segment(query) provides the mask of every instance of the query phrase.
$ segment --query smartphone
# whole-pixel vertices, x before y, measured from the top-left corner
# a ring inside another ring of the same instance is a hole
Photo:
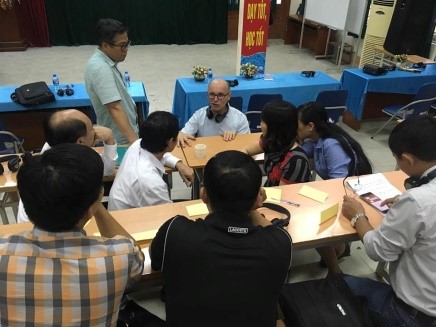
[[[378,210],[383,213],[386,213],[389,209],[390,208],[386,205],[381,205],[382,200],[374,194],[370,192],[359,195],[361,198],[370,205],[377,209]]]

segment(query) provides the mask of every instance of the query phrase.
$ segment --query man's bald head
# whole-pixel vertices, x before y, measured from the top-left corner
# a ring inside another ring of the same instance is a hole
[[[74,109],[68,109],[66,110],[57,111],[45,119],[43,126],[45,137],[48,144],[52,147],[59,144],[68,143],[80,143],[88,146],[92,146],[94,141],[94,133],[91,120],[81,111]]]
[[[209,106],[211,107],[212,111],[215,115],[224,113],[227,109],[227,104],[231,97],[231,93],[227,81],[220,79],[214,79],[209,83],[208,90],[208,94]]]
[[[209,83],[208,88],[209,92],[212,89],[218,88],[226,93],[230,92],[230,90],[229,85],[227,81],[223,79],[217,78],[218,79],[214,79]]]

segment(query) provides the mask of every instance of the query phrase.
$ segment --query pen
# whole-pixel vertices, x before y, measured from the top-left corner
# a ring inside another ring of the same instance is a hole
[[[279,201],[285,203],[289,205],[294,205],[292,206],[300,207],[300,204],[298,203],[287,200],[280,199],[276,198],[270,198],[273,200]]]

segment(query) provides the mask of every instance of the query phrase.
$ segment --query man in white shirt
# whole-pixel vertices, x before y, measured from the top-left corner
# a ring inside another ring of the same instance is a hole
[[[147,206],[167,203],[171,202],[167,185],[163,179],[163,175],[165,172],[165,166],[177,169],[185,183],[190,186],[193,180],[193,169],[186,165],[179,159],[175,157],[170,153],[177,144],[178,124],[178,120],[170,113],[162,111],[157,111],[150,114],[145,121],[141,124],[139,133],[140,139],[134,142],[126,152],[119,168],[114,182],[109,195],[108,210],[117,210]]]
[[[349,197],[344,197],[342,212],[351,222],[364,244],[367,255],[374,260],[389,263],[390,285],[368,279],[345,275],[345,280],[355,294],[366,297],[370,315],[376,326],[436,326],[436,285],[434,281],[434,275],[436,268],[436,146],[436,120],[428,115],[405,120],[394,128],[389,138],[389,146],[401,170],[411,177],[405,181],[406,192],[396,198],[385,200],[383,204],[392,205],[379,228],[373,229],[365,214],[365,210],[359,201]]]
[[[104,166],[104,176],[113,175],[118,156],[117,151],[117,145],[114,139],[112,131],[108,128],[101,126],[93,125],[89,117],[79,110],[73,109],[68,109],[55,112],[44,121],[43,126],[46,142],[42,148],[41,153],[56,145],[66,143],[73,143],[82,144],[91,147],[99,142],[103,142],[104,149],[101,155]],[[25,222],[29,221],[21,200],[19,204],[17,219],[18,222]]]
[[[231,107],[228,103],[231,97],[231,93],[227,81],[220,79],[214,79],[209,83],[207,97],[208,97],[209,105],[198,110],[194,113],[184,127],[179,133],[178,138],[178,142],[179,146],[191,145],[190,140],[195,140],[195,137],[222,135],[225,141],[230,141],[234,139],[237,134],[245,134],[250,133],[248,121],[244,113],[235,108]]]

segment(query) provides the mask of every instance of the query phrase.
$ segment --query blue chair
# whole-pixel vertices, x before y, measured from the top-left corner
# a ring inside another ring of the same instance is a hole
[[[324,106],[327,111],[328,117],[335,123],[339,122],[339,118],[343,113],[347,109],[346,104],[348,96],[348,90],[331,90],[329,91],[323,91],[319,92],[316,101]]]
[[[243,107],[243,98],[241,97],[231,97],[229,101],[229,105],[241,111],[242,111]]]
[[[412,102],[408,104],[404,105],[393,105],[383,108],[382,112],[390,116],[389,120],[382,125],[371,138],[373,139],[384,127],[394,119],[401,120],[409,119],[409,118],[424,114],[426,114],[436,100],[436,83],[426,83],[421,86],[415,96]]]
[[[256,132],[260,132],[261,111],[265,104],[274,99],[282,100],[283,98],[281,94],[253,94],[250,98],[247,111],[246,113],[247,119],[249,123],[250,130],[252,133]]]

